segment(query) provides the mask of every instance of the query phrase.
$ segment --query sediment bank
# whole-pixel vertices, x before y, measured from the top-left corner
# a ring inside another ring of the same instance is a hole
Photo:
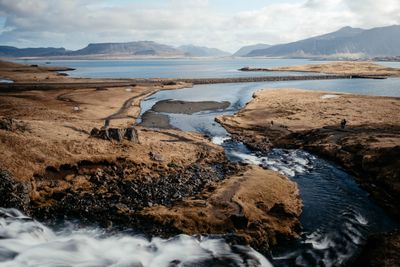
[[[400,69],[387,67],[374,63],[370,62],[350,61],[341,61],[337,62],[332,62],[320,64],[310,64],[295,66],[280,67],[270,68],[261,68],[245,67],[239,70],[243,71],[266,72],[298,72],[315,73],[319,73],[341,75],[349,75],[354,78],[377,78],[398,77],[400,76]]]

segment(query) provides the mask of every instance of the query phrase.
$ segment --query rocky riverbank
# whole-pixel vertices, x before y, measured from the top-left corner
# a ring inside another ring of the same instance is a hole
[[[281,90],[265,90],[255,93],[251,102],[247,104],[245,108],[233,116],[225,116],[217,119],[233,136],[258,150],[268,150],[273,147],[296,148],[302,148],[330,159],[338,163],[356,176],[360,184],[370,193],[373,198],[395,218],[400,219],[400,201],[398,197],[400,193],[400,178],[399,174],[400,158],[400,99],[393,97],[375,97],[299,90],[295,89],[285,89]],[[400,258],[398,251],[399,244],[398,239],[399,233],[375,234],[368,241],[364,250],[352,266],[397,266]],[[346,124],[342,127],[341,122],[346,119]]]
[[[321,92],[315,92],[291,89],[283,90],[266,90],[255,93],[253,100],[243,109],[235,115],[218,118],[219,122],[238,139],[258,149],[267,150],[272,147],[303,148],[337,162],[358,177],[359,181],[372,195],[376,200],[396,217],[400,218],[399,206],[400,182],[398,167],[400,163],[400,120],[398,114],[400,110],[400,99],[393,97],[377,97]],[[346,126],[341,129],[341,122],[344,118],[347,122]]]

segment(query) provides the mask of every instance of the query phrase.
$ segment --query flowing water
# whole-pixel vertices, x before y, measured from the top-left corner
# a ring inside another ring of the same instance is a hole
[[[124,267],[144,267],[203,266],[246,266],[250,267],[257,266],[271,266],[269,262],[260,254],[251,248],[243,246],[229,246],[222,238],[202,237],[195,237],[180,235],[170,239],[153,238],[149,240],[139,236],[131,236],[124,234],[108,234],[104,230],[98,229],[78,228],[74,225],[65,226],[59,231],[54,231],[40,223],[31,219],[14,209],[0,209],[0,266],[5,267]]]
[[[381,231],[389,231],[399,226],[371,201],[366,192],[359,188],[353,177],[334,164],[301,150],[291,150],[275,149],[266,154],[251,150],[241,143],[231,140],[229,134],[213,120],[217,116],[235,113],[247,103],[256,90],[266,88],[294,87],[314,90],[347,92],[360,94],[400,96],[400,79],[374,80],[358,80],[301,81],[206,85],[201,85],[181,90],[161,91],[142,102],[142,114],[150,109],[158,101],[169,99],[189,101],[230,101],[229,109],[206,112],[201,112],[190,115],[180,114],[168,114],[171,124],[179,129],[198,132],[209,136],[213,142],[224,147],[228,159],[255,164],[283,173],[298,183],[304,206],[301,220],[303,231],[300,239],[284,247],[276,249],[268,259],[249,247],[228,245],[221,237],[208,237],[179,235],[170,239],[151,238],[151,240],[121,232],[108,232],[102,229],[79,228],[79,223],[70,223],[51,229],[25,216],[15,209],[0,209],[0,266],[80,266],[84,267],[105,266],[272,266],[336,266],[356,255],[369,234]],[[51,64],[78,68],[78,76],[97,77],[101,76],[116,77],[228,77],[260,74],[236,72],[238,68],[248,65],[266,67],[308,63],[303,60],[262,60],[244,59],[238,61],[228,60],[224,62],[214,61],[179,60],[170,62],[166,61],[103,61],[96,63],[89,61],[58,61]]]
[[[0,83],[6,83],[4,84],[14,83],[14,81],[6,79],[0,79]]]

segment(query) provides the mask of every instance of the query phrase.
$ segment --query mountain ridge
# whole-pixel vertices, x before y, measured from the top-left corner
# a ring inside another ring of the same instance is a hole
[[[242,47],[233,54],[233,56],[237,56],[239,57],[244,56],[254,50],[265,49],[271,47],[271,45],[267,44],[259,43],[259,44],[244,46]]]
[[[244,56],[253,57],[257,56],[278,57],[295,57],[300,56],[304,57],[311,56],[326,56],[343,54],[354,55],[359,57],[395,56],[400,55],[400,25],[391,25],[393,26],[379,27],[365,30],[360,28],[344,27],[337,31],[285,44],[276,45],[265,49],[254,50]]]
[[[187,56],[206,57],[219,57],[230,56],[231,54],[225,51],[215,48],[211,48],[204,46],[199,46],[188,44],[190,45],[184,45],[177,47],[180,50],[184,51]]]

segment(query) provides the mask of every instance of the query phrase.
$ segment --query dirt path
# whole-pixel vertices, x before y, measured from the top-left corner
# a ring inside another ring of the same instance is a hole
[[[118,119],[120,119],[126,117],[126,114],[130,108],[131,108],[134,101],[140,98],[143,98],[154,93],[156,91],[152,90],[148,90],[138,95],[128,98],[123,104],[118,111],[104,118],[104,127],[108,127],[111,120]]]

